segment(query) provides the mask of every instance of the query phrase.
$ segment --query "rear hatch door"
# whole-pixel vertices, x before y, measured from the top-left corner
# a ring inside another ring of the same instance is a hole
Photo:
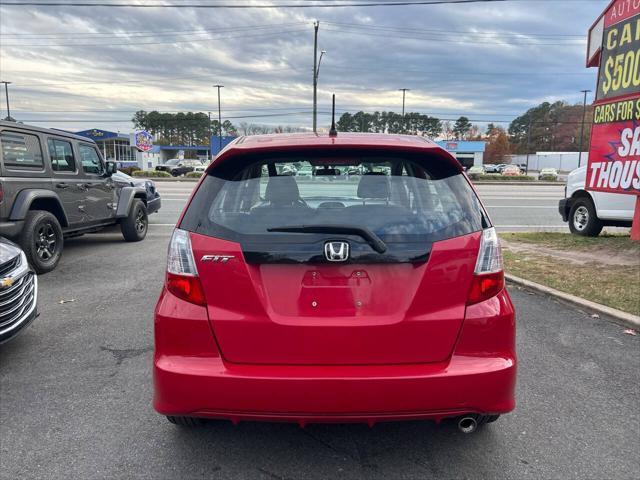
[[[180,227],[190,232],[193,252],[207,301],[210,323],[223,356],[228,362],[255,364],[317,365],[353,365],[439,362],[449,358],[460,330],[474,270],[484,218],[482,207],[459,167],[438,158],[367,152],[289,154],[280,156],[233,159],[208,171],[185,213]],[[347,258],[332,258],[326,244],[348,245]],[[360,231],[350,231],[347,226],[368,230],[384,243],[383,249]],[[296,176],[297,171],[314,170],[314,176]]]

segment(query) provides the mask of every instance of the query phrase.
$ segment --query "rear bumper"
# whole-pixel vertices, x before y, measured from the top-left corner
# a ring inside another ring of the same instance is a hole
[[[23,219],[16,221],[6,221],[0,222],[0,236],[6,237],[15,240],[20,234],[22,230],[24,223]]]
[[[275,420],[313,422],[335,422],[397,420],[431,418],[437,419],[469,413],[505,413],[514,409],[515,358],[479,358],[455,357],[446,365],[427,365],[340,367],[228,366],[220,359],[202,358],[178,359],[170,357],[157,358],[154,366],[155,394],[154,407],[160,413],[167,415],[184,415],[242,420]]]
[[[563,221],[566,222],[568,221],[570,209],[571,209],[571,198],[564,198],[560,200],[559,199],[558,209]]]
[[[439,419],[470,413],[491,414],[507,413],[515,408],[516,357],[514,344],[515,322],[512,304],[506,291],[487,301],[467,308],[467,315],[453,355],[446,362],[429,364],[338,366],[243,365],[227,363],[219,354],[203,309],[180,301],[164,291],[156,309],[156,345],[154,359],[154,408],[163,415],[225,418],[232,421],[251,420],[311,422],[373,422],[386,420]],[[183,312],[181,318],[172,317],[178,310]]]
[[[157,197],[152,199],[147,200],[147,213],[150,214],[157,212],[161,207],[161,197]]]

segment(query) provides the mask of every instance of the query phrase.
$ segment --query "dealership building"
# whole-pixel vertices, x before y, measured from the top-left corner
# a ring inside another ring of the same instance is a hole
[[[442,140],[435,142],[440,146],[449,152],[465,167],[469,168],[474,165],[479,166],[483,165],[486,142],[482,141],[474,141]]]
[[[212,149],[207,145],[196,146],[174,145],[153,145],[149,134],[145,132],[135,132],[128,134],[103,130],[95,128],[74,133],[95,141],[105,160],[117,162],[119,168],[130,167],[137,167],[144,170],[153,169],[157,165],[162,164],[173,158],[183,159],[186,157],[197,158],[203,161],[207,161],[219,152],[219,137],[215,136],[211,138]],[[229,136],[222,136],[222,148],[238,137]],[[139,143],[141,137],[149,140],[143,145]]]
[[[95,141],[106,160],[115,161],[120,168],[127,167],[137,167],[143,169],[152,169],[157,165],[165,163],[171,159],[197,158],[205,162],[216,156],[220,149],[219,137],[215,136],[211,137],[211,147],[207,145],[188,146],[184,145],[152,145],[151,136],[145,132],[119,133],[95,128],[74,133]],[[450,152],[464,166],[468,168],[475,165],[483,165],[486,142],[482,141],[442,140],[435,143]],[[231,136],[222,136],[222,148],[238,137]],[[137,141],[142,133],[150,140],[144,145],[139,145]]]

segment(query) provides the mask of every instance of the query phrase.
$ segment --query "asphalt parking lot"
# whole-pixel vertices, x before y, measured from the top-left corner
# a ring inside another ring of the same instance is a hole
[[[229,479],[410,478],[638,478],[640,427],[640,338],[623,334],[623,327],[540,296],[510,287],[518,315],[518,339],[520,363],[517,410],[476,434],[463,436],[450,423],[437,426],[428,422],[378,424],[372,429],[365,425],[310,425],[243,423],[236,427],[226,422],[215,422],[194,431],[173,426],[151,409],[152,311],[162,284],[166,249],[171,229],[155,218],[147,239],[140,243],[124,243],[119,233],[102,233],[69,240],[59,269],[40,278],[40,316],[24,334],[0,348],[0,479],[80,478]]]

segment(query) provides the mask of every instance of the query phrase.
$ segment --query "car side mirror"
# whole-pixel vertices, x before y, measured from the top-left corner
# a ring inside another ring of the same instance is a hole
[[[106,164],[105,175],[109,177],[113,175],[113,174],[117,172],[117,166],[116,162],[111,161],[107,161]]]

